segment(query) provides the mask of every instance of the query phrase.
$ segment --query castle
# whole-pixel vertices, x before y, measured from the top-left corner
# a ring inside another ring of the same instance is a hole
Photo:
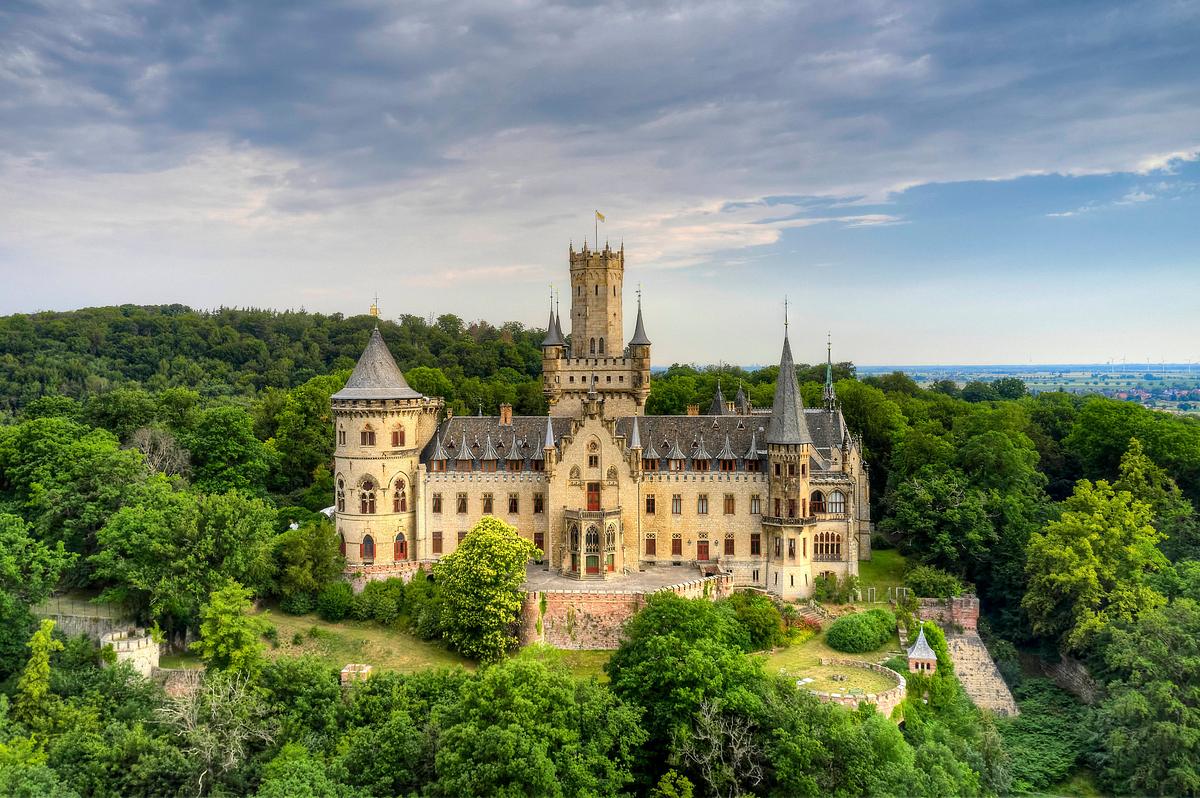
[[[762,588],[786,600],[811,595],[817,579],[831,573],[841,579],[858,573],[858,560],[870,558],[869,484],[859,441],[848,430],[838,404],[828,363],[822,407],[803,406],[786,329],[772,408],[754,409],[740,387],[734,401],[726,401],[719,386],[705,414],[693,407],[684,416],[645,416],[651,380],[651,344],[644,327],[640,299],[632,337],[623,344],[624,248],[580,251],[570,250],[570,339],[564,337],[559,314],[551,309],[543,350],[543,389],[549,405],[548,417],[513,416],[511,406],[501,406],[500,415],[455,417],[446,413],[441,399],[422,395],[408,385],[376,327],[346,386],[332,397],[335,437],[335,521],[350,576],[360,580],[407,574],[452,552],[482,515],[493,515],[513,525],[545,554],[540,566],[560,577],[585,581],[587,590],[621,589],[622,581],[651,570],[676,568],[678,576],[723,573],[737,586]]]

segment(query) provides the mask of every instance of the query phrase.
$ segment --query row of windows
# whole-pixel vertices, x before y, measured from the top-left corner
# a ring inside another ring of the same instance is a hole
[[[376,556],[376,544],[373,536],[367,533],[359,544],[359,557],[364,561],[373,561]],[[393,540],[393,559],[397,561],[408,559],[408,545],[404,533],[398,533]],[[343,558],[347,555],[347,545],[343,534],[339,532],[339,551]]]
[[[710,547],[710,541],[706,539],[701,539],[696,542],[696,560],[709,560],[716,549],[715,544]],[[673,533],[671,539],[671,556],[683,556],[683,542],[681,533]],[[724,556],[736,556],[736,548],[734,535],[728,534],[724,537],[722,549]],[[651,533],[646,536],[645,543],[645,555],[650,556],[657,556],[657,537]],[[761,555],[761,533],[750,533],[750,556]]]
[[[462,492],[456,494],[455,505],[457,514],[468,514],[468,493]],[[493,514],[495,503],[493,493],[482,493],[482,514]],[[520,510],[520,495],[516,493],[508,493],[507,512],[511,514],[518,514]],[[533,512],[538,515],[545,512],[545,494],[538,493],[533,495]],[[439,493],[432,493],[431,510],[433,514],[441,514],[443,510],[443,495]]]
[[[372,479],[368,477],[361,484],[358,490],[359,506],[359,514],[375,514],[377,510],[376,492],[378,488]],[[399,513],[408,511],[408,500],[405,480],[398,480],[392,493],[392,512]],[[344,480],[339,478],[336,487],[336,507],[339,512],[346,512],[346,494]]]
[[[360,431],[360,446],[367,447],[372,447],[376,445],[376,432],[369,424]],[[402,425],[391,431],[390,437],[391,447],[401,447],[406,445],[406,430]],[[338,445],[346,445],[346,431],[343,429],[338,429]]]
[[[830,493],[827,501],[825,495],[820,491],[814,491],[809,499],[801,499],[799,503],[799,515],[797,514],[798,504],[796,499],[786,499],[786,518],[808,517],[810,513],[814,514],[835,513],[846,513],[846,502],[845,495],[840,491],[834,491]],[[783,512],[785,506],[781,498],[775,498],[773,501],[774,517],[784,517]]]
[[[723,515],[735,515],[736,507],[736,494],[724,494],[723,501]],[[697,498],[696,514],[705,515],[709,513],[709,494],[699,494]],[[645,494],[645,514],[650,515],[655,515],[657,510],[657,499],[656,494]],[[682,494],[672,494],[671,501],[671,513],[675,515],[682,515]],[[761,500],[759,494],[750,496],[750,514],[759,514],[761,510]]]
[[[592,375],[592,383],[599,383],[599,375]],[[575,383],[575,376],[569,374],[568,379],[569,383]],[[606,375],[606,383],[612,383],[613,381],[612,375]],[[618,375],[618,383],[624,383],[624,375]],[[580,376],[580,382],[583,383],[587,382],[586,377]],[[603,355],[603,349],[599,352]]]
[[[463,472],[478,470],[482,472],[493,473],[500,471],[499,460],[481,460],[477,461],[472,457],[453,460],[433,460],[429,462],[431,472],[443,473],[448,471],[447,463],[451,462],[455,464],[453,470]],[[521,460],[516,459],[510,460],[505,459],[503,470],[509,472],[519,472],[523,470],[527,463],[530,471],[540,472],[544,471],[544,461],[539,459]],[[479,469],[474,468],[477,462]]]

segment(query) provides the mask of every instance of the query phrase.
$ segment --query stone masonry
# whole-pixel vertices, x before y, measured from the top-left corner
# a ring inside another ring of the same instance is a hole
[[[1019,712],[1017,705],[982,640],[975,631],[948,635],[947,642],[957,677],[976,706],[992,711],[1001,716],[1015,717]]]

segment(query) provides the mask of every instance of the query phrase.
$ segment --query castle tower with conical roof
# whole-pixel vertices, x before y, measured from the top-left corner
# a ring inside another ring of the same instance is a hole
[[[335,438],[334,467],[335,508],[334,519],[350,575],[366,577],[375,573],[402,573],[417,560],[417,511],[419,484],[419,453],[435,433],[443,400],[424,396],[409,386],[376,326],[346,385],[331,398]]]

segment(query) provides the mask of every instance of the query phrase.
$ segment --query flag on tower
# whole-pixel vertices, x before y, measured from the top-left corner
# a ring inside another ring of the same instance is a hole
[[[598,210],[595,210],[596,219],[601,222],[605,222],[606,220],[605,216]]]

